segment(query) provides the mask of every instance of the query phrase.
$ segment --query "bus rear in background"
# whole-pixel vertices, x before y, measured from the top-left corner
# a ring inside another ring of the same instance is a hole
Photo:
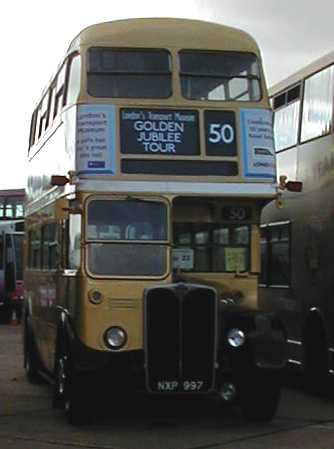
[[[334,305],[333,301],[334,281],[334,239],[334,206],[333,202],[334,160],[333,112],[334,84],[334,53],[331,53],[301,70],[272,88],[271,93],[274,112],[274,124],[278,169],[278,174],[303,183],[303,193],[284,192],[282,196],[283,206],[280,210],[273,203],[264,208],[262,219],[262,246],[263,264],[261,284],[261,304],[264,309],[277,312],[284,323],[288,337],[289,359],[290,365],[303,370],[306,383],[313,389],[327,391],[328,381],[332,381],[334,370]]]
[[[24,221],[0,221],[0,322],[8,323],[12,318],[14,312],[16,315],[16,319],[20,321],[23,302],[23,253]]]
[[[276,178],[271,115],[259,50],[253,39],[243,32],[217,24],[177,19],[140,19],[106,23],[88,27],[75,38],[51,83],[44,91],[32,116],[29,155],[30,170],[26,219],[27,259],[25,269],[25,364],[28,378],[33,381],[42,373],[54,381],[53,406],[65,408],[70,423],[84,422],[95,409],[89,404],[97,387],[103,385],[103,394],[114,403],[123,387],[126,391],[143,390],[158,395],[183,394],[217,394],[224,401],[238,400],[245,415],[254,419],[270,420],[275,413],[280,391],[279,372],[285,362],[285,341],[279,322],[273,316],[259,312],[257,290],[260,261],[259,219],[262,207],[276,196]]]
[[[25,190],[26,189],[8,189],[6,190],[0,190],[0,222],[4,220],[22,220],[24,217]]]

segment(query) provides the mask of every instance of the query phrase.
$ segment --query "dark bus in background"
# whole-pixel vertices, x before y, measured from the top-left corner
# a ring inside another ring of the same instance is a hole
[[[289,181],[296,179],[303,183],[303,193],[283,192],[282,197],[283,208],[277,208],[273,201],[263,209],[261,240],[263,266],[261,279],[260,302],[263,309],[278,314],[284,324],[287,336],[289,365],[303,372],[305,384],[313,390],[326,393],[333,388],[334,370],[334,305],[333,301],[334,279],[334,239],[334,205],[333,201],[334,189],[334,52],[331,52],[272,87],[270,91],[274,114],[274,129],[278,170],[278,176],[285,175]]]

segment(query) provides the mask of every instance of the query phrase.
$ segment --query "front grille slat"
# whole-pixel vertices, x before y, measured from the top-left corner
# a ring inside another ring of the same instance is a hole
[[[146,339],[147,343],[146,352],[146,361],[148,377],[148,386],[150,390],[156,390],[159,381],[172,382],[178,377],[179,365],[179,360],[178,355],[180,351],[178,333],[179,325],[179,303],[176,296],[172,292],[167,289],[157,288],[154,292],[148,295],[146,303]]]
[[[183,303],[183,381],[185,382],[190,380],[197,381],[205,379],[204,389],[207,390],[212,387],[212,381],[214,374],[215,334],[215,317],[216,313],[215,308],[215,296],[213,292],[207,289],[203,292],[204,289],[198,289],[192,291],[185,296]]]
[[[167,286],[152,288],[146,291],[145,302],[145,349],[147,386],[150,391],[157,392],[204,392],[210,390],[214,384],[216,355],[217,315],[217,302],[216,293],[213,288],[186,284],[173,284]]]

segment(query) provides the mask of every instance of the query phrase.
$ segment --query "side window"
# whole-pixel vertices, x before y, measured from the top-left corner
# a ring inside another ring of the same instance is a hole
[[[296,145],[298,141],[299,120],[300,112],[300,105],[301,103],[300,98],[301,86],[297,85],[273,98],[274,118],[274,134],[276,151],[280,151]]]
[[[58,228],[56,223],[51,223],[49,226],[49,245],[48,260],[48,264],[50,269],[56,269],[57,267],[57,263],[59,251],[58,235],[57,230]]]
[[[302,120],[301,141],[304,142],[321,136],[329,133],[332,125],[333,105],[334,83],[334,65],[319,72],[305,80],[304,95]]]
[[[67,99],[66,103],[71,104],[75,103],[79,94],[80,90],[81,72],[81,59],[79,55],[76,55],[71,58],[70,63],[68,80],[67,91]]]
[[[57,269],[58,248],[57,231],[57,227],[56,223],[49,223],[51,224],[44,225],[42,229],[42,244],[43,248],[42,255],[42,269]]]
[[[261,270],[260,283],[267,286],[290,286],[291,278],[290,234],[290,223],[286,223],[282,224],[272,224],[261,227]]]
[[[48,109],[49,103],[49,95],[47,92],[44,97],[41,104],[41,110],[40,115],[41,113],[39,128],[39,136],[41,136],[46,129],[47,127],[48,120],[48,116],[49,108]]]
[[[265,285],[268,283],[268,268],[269,259],[268,255],[269,251],[269,244],[267,235],[268,233],[268,228],[269,227],[265,226],[261,228],[260,248],[261,250],[261,271],[259,281],[260,284]]]
[[[71,214],[69,219],[68,232],[68,269],[77,269],[80,267],[81,253],[81,215],[77,214]]]
[[[36,141],[40,138],[42,131],[42,120],[41,107],[41,103],[38,107],[37,111],[36,126]]]
[[[2,271],[3,267],[3,236],[1,233],[0,238],[0,268]]]
[[[50,90],[50,123],[51,123],[56,115],[57,112],[56,107],[56,84],[55,82],[51,85]]]
[[[36,127],[37,111],[34,111],[31,120],[30,132],[29,141],[29,147],[30,147],[34,144],[36,135]]]
[[[41,266],[41,231],[39,230],[34,230],[29,232],[29,242],[28,246],[29,260],[29,267],[32,268],[39,269]]]
[[[64,95],[65,89],[65,83],[66,67],[66,63],[64,63],[62,67],[57,76],[56,85],[55,99],[54,116],[58,115],[60,112],[64,104],[64,99],[65,99]]]
[[[44,225],[41,230],[42,236],[42,269],[48,269],[48,258],[49,238],[49,230],[48,225]]]

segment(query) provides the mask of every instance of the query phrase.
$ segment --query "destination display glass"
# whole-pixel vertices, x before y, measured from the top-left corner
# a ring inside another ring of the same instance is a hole
[[[198,112],[187,110],[157,110],[130,108],[120,110],[121,154],[180,156],[195,156],[200,154],[198,118]]]

